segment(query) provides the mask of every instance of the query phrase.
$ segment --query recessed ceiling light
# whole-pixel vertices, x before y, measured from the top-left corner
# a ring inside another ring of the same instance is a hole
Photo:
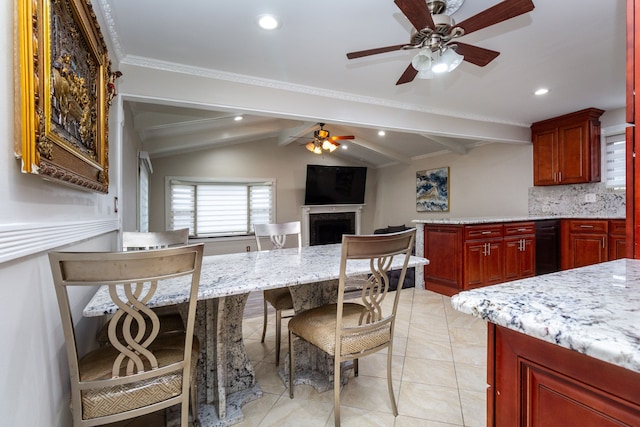
[[[385,134],[386,134],[384,130],[380,130],[379,132],[378,130],[378,135],[381,136],[385,136]]]
[[[235,122],[236,121],[240,121],[243,120],[243,116],[238,116],[234,117]]]
[[[266,14],[258,16],[258,25],[262,28],[266,30],[273,30],[279,27],[280,25],[279,21],[278,20],[275,16]]]
[[[547,94],[549,91],[549,89],[545,88],[539,88],[533,93],[537,96],[539,96]]]
[[[347,150],[348,149],[347,145],[343,144],[341,144],[341,148],[344,150]]]

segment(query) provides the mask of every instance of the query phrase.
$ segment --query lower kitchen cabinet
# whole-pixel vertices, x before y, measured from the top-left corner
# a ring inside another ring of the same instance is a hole
[[[586,426],[640,426],[640,374],[559,346],[489,323],[487,381],[489,385],[487,392],[487,426],[520,426],[543,427],[560,425],[581,427]]]
[[[608,220],[601,220],[566,219],[561,221],[561,240],[562,244],[561,257],[561,267],[563,270],[585,266],[608,261],[609,257],[608,240]]]
[[[622,219],[616,220],[609,220],[609,261],[626,257],[626,221]]]
[[[427,289],[446,295],[451,296],[463,290],[463,255],[462,251],[463,243],[463,225],[428,225],[424,227],[424,257],[430,260],[429,265],[425,266],[425,285]]]
[[[504,249],[503,251],[503,224],[484,224],[478,225],[465,226],[465,238],[464,275],[464,289],[469,289],[503,282]]]
[[[509,281],[533,276],[537,273],[535,269],[536,263],[535,222],[524,222],[522,223],[505,223],[504,228],[504,281]]]
[[[425,288],[451,297],[461,291],[531,276],[535,275],[535,231],[534,222],[515,222],[466,225],[451,224],[424,225],[424,256],[431,261],[425,268]]]

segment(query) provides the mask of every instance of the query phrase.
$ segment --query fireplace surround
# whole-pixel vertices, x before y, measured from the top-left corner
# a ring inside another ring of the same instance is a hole
[[[318,244],[340,243],[342,234],[361,234],[361,215],[364,205],[306,205],[302,207],[302,222],[303,244],[306,246]]]

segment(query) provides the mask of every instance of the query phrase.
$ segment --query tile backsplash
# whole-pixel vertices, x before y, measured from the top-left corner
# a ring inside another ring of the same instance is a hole
[[[528,201],[528,208],[530,216],[548,216],[579,217],[624,218],[626,214],[625,192],[607,189],[605,185],[601,183],[584,184],[549,186],[538,186],[529,188]]]

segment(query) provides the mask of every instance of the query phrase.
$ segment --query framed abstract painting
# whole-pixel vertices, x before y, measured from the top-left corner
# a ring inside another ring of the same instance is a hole
[[[450,188],[449,177],[449,167],[443,167],[441,168],[419,171],[416,174],[416,208],[417,212],[449,212],[449,192]]]

